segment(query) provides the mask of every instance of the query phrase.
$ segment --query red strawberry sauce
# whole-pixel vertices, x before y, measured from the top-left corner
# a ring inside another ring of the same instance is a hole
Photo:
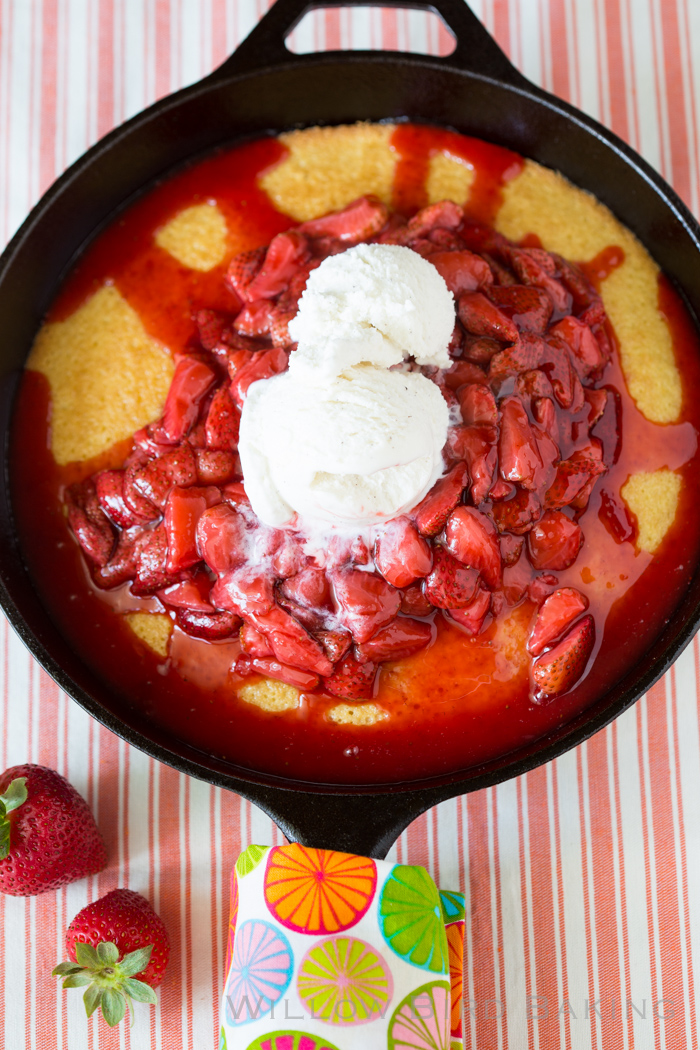
[[[389,720],[372,728],[340,728],[324,719],[328,707],[338,702],[318,693],[305,694],[298,712],[270,716],[237,698],[228,670],[240,651],[239,641],[209,642],[174,629],[169,659],[158,658],[138,643],[113,610],[163,611],[156,598],[134,599],[126,584],[109,591],[94,586],[82,554],[66,524],[60,500],[66,486],[108,467],[119,467],[130,450],[130,440],[89,463],[57,468],[48,446],[49,407],[47,383],[39,373],[26,372],[16,402],[11,469],[15,514],[26,558],[41,597],[69,641],[121,699],[171,734],[205,751],[261,772],[318,782],[372,784],[438,776],[491,761],[520,748],[571,720],[625,672],[649,647],[680,600],[700,549],[700,518],[696,512],[700,483],[697,449],[700,409],[689,393],[700,388],[700,347],[698,336],[678,296],[662,278],[658,303],[669,321],[686,394],[680,423],[658,427],[645,420],[629,397],[617,360],[607,365],[600,385],[617,390],[624,437],[619,458],[595,488],[579,521],[586,543],[573,566],[556,573],[560,587],[574,587],[588,598],[596,635],[593,666],[574,689],[541,706],[530,702],[527,675],[514,676],[504,657],[495,658],[491,645],[495,624],[473,639],[440,614],[433,614],[437,629],[435,642],[399,664],[383,666],[377,699],[393,713]],[[275,210],[256,184],[256,176],[285,156],[277,140],[267,139],[218,153],[155,188],[111,226],[84,256],[57,297],[49,319],[65,318],[108,278],[141,315],[149,333],[175,349],[187,346],[197,334],[193,316],[201,307],[234,312],[241,306],[223,281],[225,265],[205,275],[186,270],[153,243],[153,232],[183,206],[214,199],[243,234],[242,249],[260,246],[294,223]],[[497,211],[502,185],[519,171],[522,159],[508,151],[437,129],[405,125],[398,129],[391,143],[400,155],[394,197],[409,215],[425,203],[422,186],[430,153],[448,147],[476,167],[476,202],[469,216],[487,222]],[[677,521],[655,556],[635,553],[633,527],[617,492],[632,471],[657,469],[661,464],[680,471],[684,481]],[[595,284],[623,260],[613,245],[585,269]],[[525,597],[514,614],[530,625],[537,605]],[[604,445],[617,439],[603,418],[594,433]],[[459,682],[460,668],[470,670],[470,682]]]

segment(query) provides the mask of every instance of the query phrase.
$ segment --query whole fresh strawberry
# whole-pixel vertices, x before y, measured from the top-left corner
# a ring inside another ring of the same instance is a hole
[[[53,770],[38,765],[26,764],[8,769],[0,777],[0,891],[17,896],[30,896],[54,889],[102,870],[106,862],[106,849],[87,803],[65,778]]]
[[[66,951],[72,961],[59,964],[51,975],[63,977],[63,988],[88,986],[83,997],[88,1018],[99,1006],[107,1023],[112,1027],[123,1020],[127,1007],[132,1014],[132,1001],[155,1004],[157,1000],[153,989],[161,983],[170,953],[169,938],[164,924],[146,899],[135,891],[118,888],[84,908],[75,916],[66,933]]]

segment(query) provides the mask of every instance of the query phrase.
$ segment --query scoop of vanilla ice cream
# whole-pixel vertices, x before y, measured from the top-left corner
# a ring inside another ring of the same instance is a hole
[[[448,427],[448,409],[438,387],[420,373],[388,369],[361,363],[336,376],[311,381],[304,371],[290,370],[278,376],[250,385],[241,420],[239,447],[247,494],[258,517],[269,525],[282,526],[298,514],[300,527],[317,528],[320,523],[357,529],[391,519],[413,507],[426,494],[443,471],[441,452]]]
[[[295,318],[289,322],[289,333],[300,344],[292,359],[293,367],[312,370],[317,374],[334,376],[357,364],[369,363],[386,368],[399,364],[408,356],[413,356],[418,364],[448,368],[450,363],[447,348],[455,322],[453,296],[435,267],[411,249],[397,245],[361,244],[327,259],[310,274]]]

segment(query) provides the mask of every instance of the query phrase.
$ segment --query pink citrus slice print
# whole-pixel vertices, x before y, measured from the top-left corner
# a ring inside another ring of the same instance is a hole
[[[374,896],[377,877],[375,863],[371,859],[344,853],[307,848],[295,843],[270,850],[265,877],[265,901],[272,915],[286,928],[306,934],[331,934],[343,931],[354,925],[366,912]]]
[[[265,921],[252,919],[244,922],[237,929],[231,966],[229,971],[225,994],[227,1024],[233,1025],[245,1024],[265,1016],[271,1008],[283,995],[290,983],[293,970],[293,955],[291,947],[283,933]]]
[[[388,1040],[388,1050],[450,1050],[450,987],[445,981],[428,983],[409,993],[396,1009],[390,1022]]]
[[[260,1036],[247,1046],[246,1050],[339,1050],[336,1046],[322,1037],[314,1036],[298,1031],[285,1030]]]
[[[347,1025],[362,1024],[384,1016],[392,996],[393,982],[389,967],[379,954],[369,945],[359,939],[348,937],[335,937],[324,941],[310,949],[300,965],[297,978],[297,989],[301,1001],[315,1018],[332,1024]]]

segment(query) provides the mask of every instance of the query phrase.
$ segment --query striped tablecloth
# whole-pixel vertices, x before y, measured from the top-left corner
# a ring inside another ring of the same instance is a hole
[[[403,862],[426,865],[440,885],[462,887],[467,893],[467,1046],[472,1050],[697,1048],[698,1001],[693,962],[700,952],[700,740],[698,728],[699,647],[695,642],[661,683],[611,727],[552,764],[493,789],[448,802],[411,825],[391,854]],[[216,1045],[216,1012],[222,980],[230,868],[238,852],[250,842],[278,843],[280,833],[249,803],[152,761],[91,721],[36,665],[4,622],[0,626],[0,765],[40,762],[63,772],[91,803],[109,847],[109,865],[101,875],[35,899],[0,898],[0,1050],[111,1048],[207,1049]],[[159,97],[198,79],[219,64],[261,17],[266,0],[0,0],[0,240],[5,243],[52,179],[100,136]],[[607,123],[660,170],[697,214],[700,203],[700,0],[472,0],[472,6],[524,74]],[[79,991],[59,994],[49,971],[63,955],[63,929],[82,905],[120,885],[149,896],[171,932],[174,951],[157,1009],[138,1008],[135,1027],[110,1030],[95,1018],[86,1022]],[[294,35],[299,50],[368,46],[445,52],[446,38],[423,15],[363,10],[314,14]]]

